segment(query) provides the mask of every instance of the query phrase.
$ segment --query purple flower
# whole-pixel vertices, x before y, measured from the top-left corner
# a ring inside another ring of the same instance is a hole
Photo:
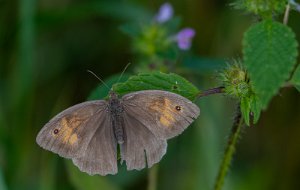
[[[192,39],[195,35],[195,30],[191,28],[185,28],[181,30],[177,33],[176,38],[177,43],[179,48],[182,50],[186,50],[190,49],[192,43]]]
[[[164,4],[160,6],[160,8],[158,12],[155,16],[154,19],[159,23],[163,23],[167,21],[172,18],[173,14],[173,8],[171,4],[169,3],[164,3]]]

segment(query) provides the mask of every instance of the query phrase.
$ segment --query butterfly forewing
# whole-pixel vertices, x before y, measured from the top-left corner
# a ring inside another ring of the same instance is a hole
[[[184,130],[197,118],[200,113],[199,107],[187,99],[179,95],[170,92],[158,90],[146,90],[144,91],[140,91],[128,94],[123,97],[122,100],[124,107],[125,112],[129,115],[133,116],[142,123],[144,127],[146,127],[157,137],[164,139],[168,139],[178,135]]]
[[[82,155],[89,143],[94,134],[99,126],[97,123],[100,114],[100,117],[105,111],[107,104],[105,101],[99,100],[101,101],[90,101],[75,105],[63,111],[57,115],[52,119],[42,128],[37,137],[36,140],[39,145],[45,149],[52,151],[64,157],[69,158],[74,158]]]

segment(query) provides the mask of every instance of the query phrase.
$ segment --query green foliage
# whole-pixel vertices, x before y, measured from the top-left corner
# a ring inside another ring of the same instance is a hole
[[[167,74],[160,72],[151,72],[147,73],[142,73],[131,77],[124,83],[120,83],[116,84],[113,86],[113,90],[115,91],[121,96],[128,93],[143,90],[149,90],[153,89],[160,90],[164,90],[176,93],[181,95],[191,100],[194,100],[200,92],[195,86],[188,81],[182,77],[178,75],[173,73]]]
[[[283,13],[288,2],[286,1],[288,0],[237,0],[232,4],[238,9],[244,9],[248,12],[255,13],[253,14],[259,15],[263,17],[271,18],[274,14],[279,14]]]
[[[230,65],[220,73],[220,79],[222,82],[225,88],[225,93],[235,98],[242,99],[240,98],[247,97],[250,93],[251,89],[250,85],[247,80],[247,77],[246,72],[238,61],[234,61],[234,63]]]
[[[250,126],[252,121],[253,124],[256,124],[260,116],[261,108],[260,102],[258,100],[257,96],[253,94],[252,93],[249,97],[245,97],[241,98],[240,107],[241,105],[241,112],[246,124],[246,125]]]
[[[157,15],[162,13],[158,11],[150,17],[143,20],[136,21],[123,24],[120,28],[122,32],[128,35],[131,39],[131,49],[133,53],[135,53],[136,58],[135,61],[138,65],[135,70],[135,72],[147,72],[157,70],[164,72],[168,72],[173,69],[175,64],[177,64],[182,52],[188,50],[189,48],[185,49],[179,48],[179,40],[182,44],[185,39],[186,42],[191,41],[192,37],[186,37],[188,34],[185,32],[181,33],[180,37],[177,36],[183,30],[178,30],[181,22],[181,18],[176,16],[170,15],[165,21],[160,21],[156,19]],[[173,8],[171,7],[171,12],[173,12]],[[162,12],[166,13],[166,10]]]
[[[292,70],[296,62],[297,52],[297,42],[294,34],[289,27],[271,20],[267,20],[253,26],[244,34],[243,45],[244,63],[249,73],[254,92],[258,95],[262,108],[265,109],[271,99],[283,85],[289,77]]]
[[[137,53],[142,55],[152,57],[150,56],[155,56],[157,53],[165,51],[170,45],[170,41],[166,38],[168,38],[166,29],[164,27],[160,27],[160,25],[154,24],[153,24],[149,26],[144,26],[142,29],[141,35],[136,38],[133,45],[134,49]]]
[[[227,68],[220,72],[219,77],[224,87],[224,90],[225,94],[236,99],[240,101],[240,106],[243,118],[245,122],[249,127],[251,119],[254,124],[258,121],[260,113],[260,104],[255,93],[254,92],[247,76],[247,74],[240,61],[241,60],[234,60],[233,63],[229,64]]]
[[[168,71],[170,65],[168,65],[166,59],[168,59],[169,63],[173,64],[175,58],[176,60],[177,49],[173,47],[175,46],[174,40],[170,36],[174,34],[171,28],[177,28],[179,23],[174,24],[173,25],[171,21],[163,24],[153,22],[153,18],[142,21],[144,22],[132,22],[124,24],[120,27],[121,31],[131,37],[132,41],[131,51],[137,55],[137,60],[139,67],[135,70],[139,72],[144,72],[157,69],[164,72]],[[174,20],[177,21],[177,19]]]
[[[298,66],[295,72],[291,81],[292,83],[299,92],[300,92],[300,66]]]

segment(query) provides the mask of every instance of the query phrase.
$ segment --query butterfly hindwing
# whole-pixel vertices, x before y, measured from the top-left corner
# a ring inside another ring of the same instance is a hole
[[[97,125],[100,126],[94,134],[87,147],[87,148],[81,157],[75,158],[74,157],[73,162],[81,171],[86,172],[91,175],[98,174],[103,175],[111,174],[115,174],[118,172],[117,163],[117,144],[111,124],[109,116],[107,112],[105,112],[97,117]]]
[[[146,126],[133,116],[126,113],[124,113],[124,125],[125,139],[124,143],[120,145],[122,161],[124,160],[126,161],[127,169],[130,170],[136,169],[139,170],[145,168],[147,163],[149,168],[154,164],[160,161],[162,157],[166,152],[167,144],[166,140],[160,139],[153,134]]]

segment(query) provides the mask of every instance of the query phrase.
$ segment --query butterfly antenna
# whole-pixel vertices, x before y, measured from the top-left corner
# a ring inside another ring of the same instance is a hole
[[[118,79],[117,83],[120,81],[124,73],[127,69],[131,63],[128,63],[123,70],[119,78]]]
[[[99,77],[94,73],[92,71],[88,70],[86,71],[90,73],[94,76],[103,84],[109,89],[110,89],[106,83]]]

